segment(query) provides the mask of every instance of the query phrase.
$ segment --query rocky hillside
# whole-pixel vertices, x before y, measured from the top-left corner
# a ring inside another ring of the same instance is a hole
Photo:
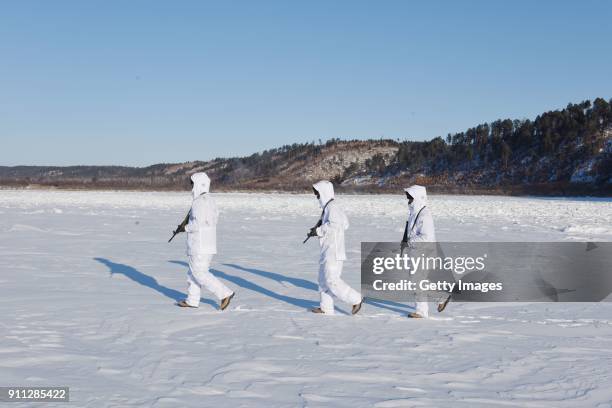
[[[329,179],[346,191],[393,191],[412,183],[420,183],[438,192],[488,193],[575,194],[612,195],[612,102],[599,98],[594,101],[568,105],[566,109],[543,113],[534,120],[502,120],[482,124],[462,132],[424,142],[384,140],[350,141],[330,140],[323,144],[310,143],[289,145],[240,158],[228,158],[173,164],[159,164],[143,168],[107,166],[40,167],[32,166],[0,167],[0,185],[26,187],[104,188],[175,190],[189,188],[188,175],[198,171],[205,171],[211,176],[217,189],[232,190],[272,190],[305,191],[318,179]]]

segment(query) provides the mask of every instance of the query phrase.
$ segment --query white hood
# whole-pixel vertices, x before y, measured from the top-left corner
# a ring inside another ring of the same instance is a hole
[[[201,194],[209,192],[210,184],[210,179],[207,174],[203,172],[192,174],[191,179],[193,182],[192,194],[194,199],[200,196]]]
[[[334,198],[334,193],[333,184],[325,179],[314,184],[313,188],[318,191],[319,195],[320,195],[319,202],[322,208],[332,199]]]
[[[423,207],[427,205],[427,197],[426,188],[422,186],[418,185],[414,185],[404,189],[404,191],[411,195],[414,199],[412,203],[413,204],[409,204],[410,209],[414,211],[420,211]]]

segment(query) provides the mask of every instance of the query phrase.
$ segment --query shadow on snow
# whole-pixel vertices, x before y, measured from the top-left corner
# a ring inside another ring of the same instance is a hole
[[[236,264],[224,263],[223,265],[237,269],[246,272],[258,275],[275,281],[281,283],[285,282],[301,288],[318,292],[318,286],[316,283],[300,278],[290,277],[277,273],[251,268],[247,268]],[[378,299],[366,298],[365,303],[376,307],[385,309],[405,315],[409,312],[414,311],[414,308],[402,303]]]
[[[280,294],[264,287],[251,282],[241,277],[229,274],[225,272],[216,269],[210,268],[210,272],[217,277],[233,283],[243,288],[251,290],[267,296],[274,299],[282,301],[291,305],[306,309],[309,309],[317,306],[319,304],[309,300],[302,299]],[[170,261],[168,262],[188,267],[188,263],[183,261]]]
[[[154,277],[147,275],[128,265],[113,262],[104,258],[97,257],[93,259],[109,268],[111,275],[120,274],[141,285],[148,287],[173,300],[178,301],[186,297],[185,293],[160,285]],[[245,289],[251,290],[272,298],[301,308],[308,309],[318,306],[318,302],[310,300],[297,298],[278,293],[238,276],[232,275],[216,269],[211,268],[210,272],[217,277],[233,283]],[[318,291],[318,285],[313,282],[301,278],[289,277],[278,273],[249,268],[234,264],[223,264],[223,265],[273,280],[280,283],[285,282],[307,290]],[[402,314],[414,309],[402,303],[368,298],[365,303],[376,307],[385,309]],[[188,262],[172,260],[168,262],[189,268]],[[213,300],[201,298],[201,302],[219,308]]]
[[[97,257],[93,259],[103,264],[109,268],[111,275],[116,274],[120,274],[141,285],[148,287],[169,298],[176,301],[186,298],[185,294],[179,291],[169,288],[158,283],[154,277],[147,275],[128,265],[113,262],[107,259]],[[209,299],[203,299],[202,297],[201,302],[212,306],[218,309],[218,305],[213,301]]]
[[[270,279],[274,280],[280,283],[285,282],[289,283],[295,286],[314,291],[318,291],[318,285],[315,283],[304,279],[286,276],[278,273],[260,270],[251,268],[247,268],[236,264],[226,263],[222,265],[231,267],[242,271],[247,272],[261,276]]]

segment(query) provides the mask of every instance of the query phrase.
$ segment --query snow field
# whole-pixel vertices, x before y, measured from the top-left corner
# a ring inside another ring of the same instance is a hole
[[[167,407],[238,406],[441,407],[612,407],[612,306],[608,304],[451,303],[447,311],[428,320],[410,320],[404,317],[412,308],[398,303],[370,301],[358,316],[348,316],[349,306],[338,303],[341,312],[332,317],[313,315],[305,310],[317,304],[317,243],[300,244],[308,228],[316,222],[320,211],[313,197],[306,195],[216,194],[221,213],[219,228],[219,253],[213,260],[212,271],[238,294],[226,312],[218,312],[215,301],[205,292],[199,310],[184,310],[172,305],[186,293],[186,272],[183,234],[168,245],[169,234],[190,206],[188,194],[165,193],[2,191],[0,200],[0,385],[70,385],[72,405],[82,407]],[[611,240],[612,204],[609,200],[447,196],[432,196],[431,206],[440,240],[486,241]],[[359,243],[363,240],[399,240],[407,208],[402,196],[351,196],[338,197],[352,224],[347,236],[348,259],[343,276],[351,286],[359,287]]]

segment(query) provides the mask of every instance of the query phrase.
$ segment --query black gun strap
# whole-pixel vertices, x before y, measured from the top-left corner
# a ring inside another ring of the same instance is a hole
[[[324,206],[319,220],[315,226],[315,228],[316,228],[321,225],[322,225],[322,222],[324,215],[325,210],[327,207],[334,199],[333,198],[329,200]]]
[[[413,231],[416,224],[422,211],[427,207],[425,206],[423,206],[419,211],[416,216],[413,224],[411,228],[410,227],[410,232],[412,232]],[[408,240],[408,233],[409,221],[407,221],[406,224],[404,234],[402,241],[405,242],[409,241]]]
[[[335,200],[333,198],[329,200],[324,206],[322,210],[321,216],[321,220],[323,218],[324,212],[328,205],[333,201]]]

